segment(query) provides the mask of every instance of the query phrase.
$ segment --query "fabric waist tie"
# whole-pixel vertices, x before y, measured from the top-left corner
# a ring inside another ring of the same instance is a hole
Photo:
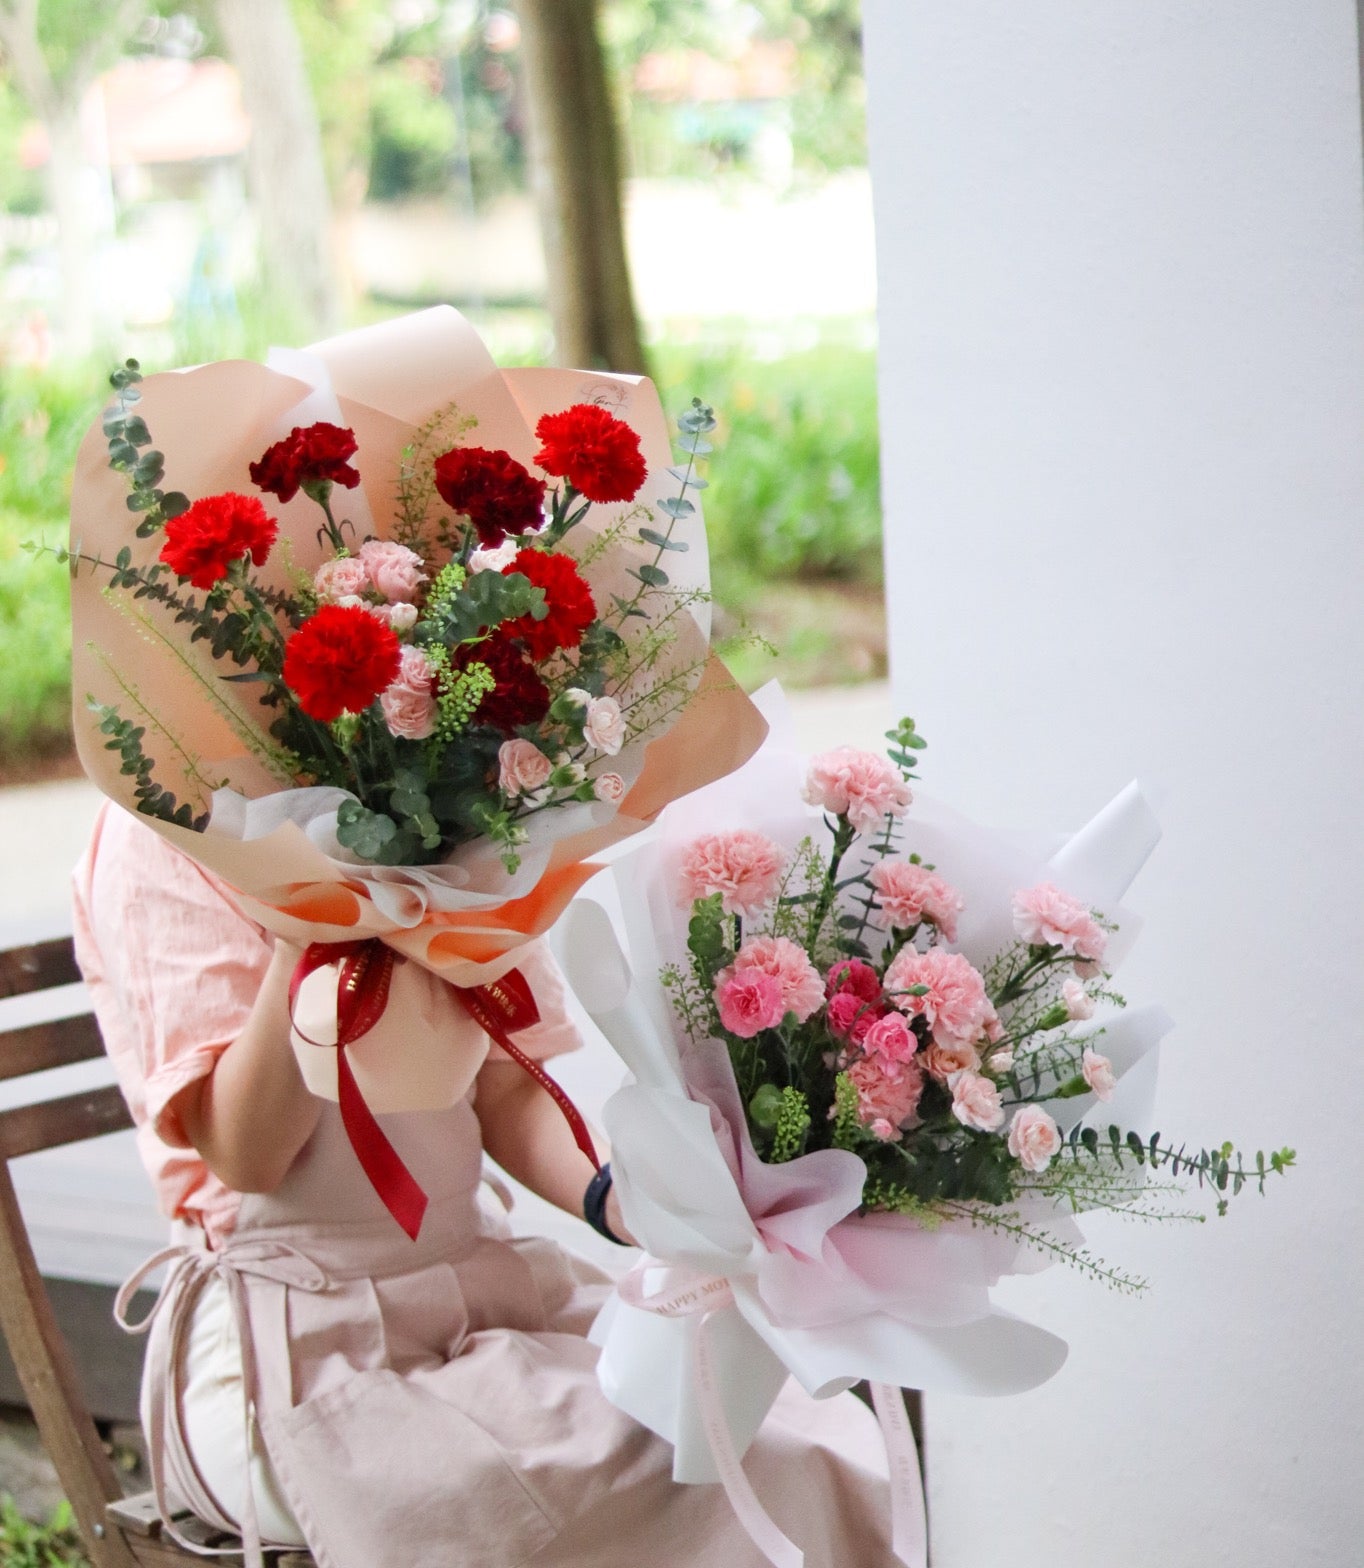
[[[146,1334],[164,1310],[170,1314],[165,1330],[152,1339],[147,1373],[153,1393],[149,1411],[148,1454],[154,1495],[164,1530],[183,1548],[202,1556],[241,1555],[248,1568],[264,1568],[263,1548],[249,1471],[251,1444],[258,1392],[256,1358],[243,1280],[247,1274],[316,1294],[328,1288],[328,1277],[310,1258],[287,1242],[246,1238],[216,1251],[184,1242],[170,1246],[149,1257],[121,1286],[112,1309],[119,1326],[129,1334]],[[209,1547],[191,1540],[177,1530],[170,1516],[165,1479],[165,1458],[170,1451],[185,1474],[199,1476],[183,1427],[179,1384],[195,1303],[213,1278],[224,1281],[240,1345],[244,1399],[246,1477],[241,1521],[229,1520],[201,1480],[206,1501],[214,1502],[218,1517],[204,1521],[222,1530],[241,1534],[241,1546]],[[130,1321],[127,1313],[134,1294],[149,1275],[164,1264],[169,1268],[154,1303],[142,1320]]]
[[[626,1305],[669,1318],[699,1316],[695,1346],[694,1383],[703,1429],[728,1499],[746,1533],[774,1568],[803,1568],[805,1554],[777,1526],[763,1507],[743,1469],[724,1410],[708,1329],[717,1316],[736,1307],[733,1291],[727,1278],[645,1258],[618,1282],[617,1291]],[[927,1568],[927,1525],[917,1449],[900,1390],[889,1385],[872,1384],[873,1404],[886,1448],[890,1476],[893,1552],[904,1568]],[[645,1276],[660,1271],[663,1280],[656,1290],[645,1292]]]

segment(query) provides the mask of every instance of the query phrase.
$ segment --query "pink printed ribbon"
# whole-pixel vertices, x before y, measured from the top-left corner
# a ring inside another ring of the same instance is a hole
[[[739,1523],[773,1568],[804,1568],[804,1553],[776,1524],[764,1508],[743,1469],[725,1413],[708,1328],[715,1318],[736,1305],[728,1279],[644,1258],[618,1284],[617,1291],[627,1305],[668,1318],[699,1316],[695,1345],[695,1388],[703,1427],[721,1481]],[[916,1445],[899,1388],[880,1383],[872,1385],[873,1404],[886,1448],[890,1475],[893,1553],[906,1568],[927,1568],[927,1533],[923,1491]],[[645,1292],[645,1275],[656,1271],[662,1274],[661,1284],[651,1292]]]

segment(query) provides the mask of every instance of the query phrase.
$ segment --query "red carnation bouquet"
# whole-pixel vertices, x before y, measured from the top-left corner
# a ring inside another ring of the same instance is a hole
[[[727,770],[757,746],[762,721],[708,657],[708,599],[697,468],[714,418],[697,402],[681,417],[678,460],[648,381],[556,371],[499,372],[463,319],[445,308],[348,335],[263,367],[234,362],[144,379],[131,361],[112,376],[116,398],[82,448],[73,496],[72,566],[78,745],[95,781],[229,883],[249,917],[318,952],[299,982],[299,1056],[314,1089],[379,1111],[450,1103],[467,1089],[492,1033],[499,1043],[534,1015],[527,991],[507,974],[595,868],[585,857],[647,821],[671,798]],[[433,985],[456,984],[471,1021],[467,1039],[452,1041],[425,1027]],[[348,1029],[335,999],[360,973],[389,1006],[381,1023]]]

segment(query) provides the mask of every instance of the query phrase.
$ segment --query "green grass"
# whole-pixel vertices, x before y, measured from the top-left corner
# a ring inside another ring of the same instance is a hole
[[[724,338],[740,325],[688,345],[674,332],[651,348],[655,376],[668,413],[677,414],[697,395],[715,407],[719,420],[704,498],[719,643],[748,685],[775,674],[797,686],[880,674],[884,655],[859,635],[882,571],[874,353],[868,348],[833,341],[767,358]],[[69,744],[69,609],[66,572],[50,558],[35,558],[21,548],[27,542],[56,543],[66,535],[71,470],[79,440],[103,404],[107,367],[101,364],[62,373],[0,370],[0,769],[14,776],[35,759],[64,753]],[[498,356],[510,364],[535,333],[523,312],[513,322],[480,324]],[[788,653],[780,662],[726,640],[740,624],[749,624]]]
[[[0,1563],[6,1568],[90,1568],[74,1525],[70,1504],[62,1502],[45,1524],[31,1522],[20,1514],[12,1498],[6,1494],[0,1496]]]
[[[6,370],[0,377],[0,611],[0,761],[60,752],[68,745],[70,626],[67,573],[50,558],[34,557],[23,550],[24,543],[56,543],[65,538],[72,468],[80,438],[100,408],[99,376],[42,374]]]

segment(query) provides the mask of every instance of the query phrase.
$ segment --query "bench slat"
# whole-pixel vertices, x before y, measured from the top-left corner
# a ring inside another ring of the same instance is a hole
[[[0,1033],[0,1081],[100,1057],[104,1054],[103,1042],[93,1015],[84,1015],[48,1021]]]
[[[22,948],[15,948],[0,952],[0,997],[24,995],[76,982],[82,978],[75,961],[70,936],[63,936]]]
[[[26,1154],[124,1129],[133,1125],[118,1086],[109,1086],[0,1112],[0,1159],[8,1160]]]

